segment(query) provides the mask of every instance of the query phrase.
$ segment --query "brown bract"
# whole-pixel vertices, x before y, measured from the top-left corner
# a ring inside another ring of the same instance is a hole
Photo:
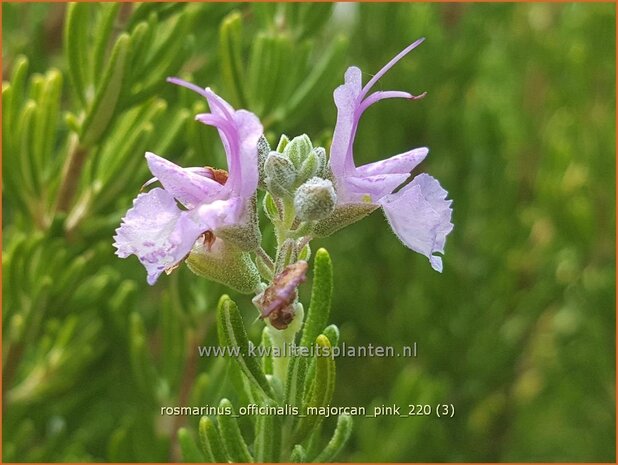
[[[302,260],[287,266],[278,274],[274,278],[270,286],[265,289],[260,299],[258,299],[258,305],[261,310],[261,318],[268,318],[272,325],[278,329],[285,329],[291,322],[294,316],[294,303],[297,297],[297,289],[300,284],[305,281],[308,267],[307,262]]]

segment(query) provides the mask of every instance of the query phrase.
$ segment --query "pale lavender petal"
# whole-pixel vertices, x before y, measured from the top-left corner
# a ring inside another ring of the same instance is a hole
[[[365,176],[350,176],[345,178],[345,187],[341,196],[338,190],[338,200],[342,200],[348,202],[363,200],[365,196],[369,195],[369,201],[376,204],[380,199],[394,190],[409,178],[409,173],[400,174],[399,172],[394,174],[384,174]]]
[[[211,88],[207,87],[205,90],[205,94],[211,111],[214,114],[219,115],[229,120],[232,118],[236,110],[225,100],[214,92]]]
[[[226,153],[228,164],[229,177],[226,185],[232,192],[245,198],[251,197],[257,188],[258,178],[257,142],[263,133],[263,127],[256,115],[245,110],[240,110],[229,113],[230,105],[207,88],[208,101],[213,113],[197,115],[195,119],[218,128]]]
[[[332,172],[337,178],[349,173],[354,167],[352,151],[352,146],[356,131],[358,121],[355,115],[357,108],[360,103],[359,96],[362,84],[362,77],[361,70],[356,67],[351,67],[346,71],[344,84],[335,89],[334,94],[334,98],[337,109],[337,119],[334,131],[330,152],[330,158],[329,162]]]
[[[174,266],[184,259],[191,249],[196,240],[205,230],[205,226],[196,222],[189,217],[189,213],[179,209],[173,196],[161,188],[155,188],[147,193],[139,194],[134,203],[123,219],[121,225],[116,231],[114,246],[118,249],[115,254],[122,258],[135,254],[146,269],[148,275],[147,282],[152,285],[163,271]]]
[[[366,94],[370,91],[374,84],[388,71],[399,61],[419,45],[425,40],[425,38],[421,38],[416,41],[408,46],[387,63],[384,67],[373,76],[364,87],[362,90],[361,98],[364,98]]]
[[[415,100],[422,97],[420,96],[414,96],[408,92],[398,91],[379,91],[372,94],[368,97],[362,101],[362,102],[359,106],[357,114],[358,119],[366,109],[373,104],[385,99],[398,98],[403,98],[411,100]]]
[[[248,202],[238,197],[234,197],[226,200],[217,200],[210,203],[203,204],[190,212],[191,218],[197,223],[209,226],[208,230],[216,232],[217,229],[240,224],[246,220],[247,214]]]
[[[364,165],[357,168],[357,175],[366,176],[381,174],[389,174],[398,173],[400,174],[409,173],[424,160],[428,153],[428,148],[420,147],[386,159]]]
[[[226,101],[209,88],[201,88],[193,84],[177,78],[167,78],[169,82],[188,88],[196,92],[206,98],[210,109],[211,113],[197,115],[196,119],[202,123],[214,126],[218,129],[227,157],[229,176],[225,186],[227,190],[246,198],[251,197],[257,188],[258,178],[257,143],[263,132],[263,128],[258,117],[254,114],[245,110],[236,110]]]
[[[425,39],[419,39],[401,52],[385,66],[362,88],[362,74],[359,68],[351,67],[346,71],[344,84],[338,87],[334,93],[334,98],[337,109],[337,120],[333,136],[330,154],[329,165],[334,176],[338,187],[338,194],[343,193],[343,199],[357,196],[362,188],[363,178],[367,178],[366,183],[369,189],[363,194],[369,194],[374,201],[391,192],[408,178],[396,176],[383,176],[408,173],[425,157],[419,152],[409,152],[393,158],[387,161],[373,163],[359,169],[355,166],[353,152],[353,145],[359,121],[364,111],[373,104],[384,99],[394,98],[417,99],[425,95],[415,96],[407,92],[399,91],[378,91],[366,97],[372,86],[395,64],[408,53],[421,43]]]
[[[222,190],[223,186],[209,177],[202,175],[206,174],[206,170],[201,168],[183,168],[151,152],[147,152],[145,156],[150,170],[154,176],[158,179],[167,192],[188,208],[193,208],[201,203],[210,201],[216,198]]]
[[[239,186],[235,191],[243,198],[249,198],[256,192],[259,178],[258,167],[258,154],[257,145],[260,138],[263,133],[263,127],[256,115],[246,110],[238,110],[235,115],[235,121],[238,133],[240,143],[239,156],[239,168],[238,172]],[[236,173],[230,169],[230,173],[236,175]]]
[[[442,258],[433,254],[437,253],[444,253],[444,248],[446,237],[454,227],[451,221],[452,210],[450,206],[452,201],[446,199],[447,191],[442,188],[437,180],[426,174],[421,174],[397,193],[385,196],[380,202],[393,231],[402,242],[411,249],[428,257],[433,268],[437,271],[442,272]]]

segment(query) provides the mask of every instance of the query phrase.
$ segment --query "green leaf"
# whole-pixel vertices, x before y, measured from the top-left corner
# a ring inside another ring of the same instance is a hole
[[[300,38],[315,34],[330,19],[334,4],[330,3],[298,3],[297,5],[301,8],[300,15],[300,20],[299,24],[301,33]]]
[[[328,338],[330,342],[333,347],[337,346],[340,338],[340,334],[339,330],[337,326],[333,324],[331,324],[324,329],[323,334]]]
[[[155,95],[163,89],[167,84],[165,77],[176,74],[186,60],[189,51],[193,50],[195,41],[194,37],[183,33],[185,37],[184,41],[179,44],[177,48],[168,50],[167,56],[161,56],[161,61],[158,68],[153,68],[150,74],[150,79],[140,83],[123,102],[123,108],[127,108],[139,103]]]
[[[221,66],[221,70],[224,81],[228,86],[236,105],[242,108],[246,107],[246,99],[244,87],[245,77],[245,73],[243,69],[242,48],[242,18],[240,12],[234,11],[224,18],[220,27],[219,35]]]
[[[347,38],[340,36],[333,40],[330,46],[324,53],[321,60],[316,64],[301,85],[297,87],[296,92],[279,108],[274,113],[272,117],[274,121],[280,121],[284,116],[289,124],[300,120],[306,113],[314,108],[309,102],[316,101],[316,97],[330,84],[331,78],[334,75],[333,70],[338,68],[338,64],[342,62],[348,45]]]
[[[314,260],[314,271],[313,284],[310,304],[304,326],[301,341],[301,346],[309,346],[322,331],[326,325],[328,321],[330,310],[333,287],[333,278],[332,263],[329,254],[325,249],[321,248],[316,252]]]
[[[87,107],[87,89],[90,64],[90,56],[86,53],[89,42],[88,37],[90,21],[89,18],[91,5],[83,3],[77,2],[68,4],[66,16],[64,35],[64,42],[68,63],[69,75],[74,89],[83,106]]]
[[[112,121],[118,100],[121,94],[123,85],[127,62],[127,56],[130,44],[130,37],[126,34],[122,34],[117,40],[112,51],[110,59],[100,83],[97,89],[93,104],[89,110],[83,125],[81,141],[83,146],[89,146],[96,145],[105,132],[109,127]]]
[[[36,171],[33,161],[32,145],[33,135],[32,135],[37,106],[35,102],[28,100],[21,113],[16,134],[19,134],[19,147],[18,154],[13,155],[19,157],[20,164],[21,176],[24,182],[23,188],[35,195],[39,192],[40,180],[39,175]]]
[[[232,409],[232,415],[218,415],[218,422],[222,441],[229,457],[232,462],[239,462],[248,463],[253,462],[253,458],[241,433],[231,402],[227,399],[222,399],[219,405],[221,409]]]
[[[312,462],[330,462],[338,455],[349,439],[352,431],[353,422],[351,416],[347,415],[339,415],[335,431],[331,439],[327,445],[323,450]]]
[[[215,425],[209,417],[201,417],[199,424],[199,435],[201,446],[207,461],[211,463],[223,463],[229,461],[220,435]]]
[[[255,426],[255,439],[253,448],[256,462],[277,462],[279,459],[279,453],[281,445],[281,422],[279,416],[266,414],[267,415],[257,415]],[[266,407],[271,407],[277,405],[270,400],[262,404]]]
[[[131,80],[133,85],[122,101],[122,108],[127,108],[152,96],[160,89],[167,85],[165,78],[176,73],[184,62],[193,47],[193,38],[189,33],[189,27],[192,16],[186,13],[176,17],[165,27],[159,25],[155,18],[149,24],[149,35],[153,34],[149,41],[144,44],[147,49],[141,53],[148,57],[144,65],[139,68],[132,67],[132,75]],[[162,36],[161,40],[154,40]],[[152,42],[157,44],[154,48]]]
[[[200,451],[191,435],[187,429],[183,427],[178,430],[178,438],[183,459],[184,462],[197,463],[204,462],[204,456]]]
[[[261,389],[265,396],[273,398],[272,390],[261,367],[256,357],[252,357],[249,353],[249,343],[242,319],[235,303],[227,295],[223,295],[219,301],[217,313],[217,317],[219,337],[221,344],[228,347],[233,351],[235,347],[239,352],[234,358],[243,372],[251,382]]]
[[[288,369],[288,377],[286,385],[284,404],[301,407],[303,398],[306,374],[309,361],[308,357],[298,356],[291,359]]]
[[[253,40],[247,75],[248,81],[250,102],[249,103],[251,108],[259,115],[263,113],[265,108],[263,90],[267,88],[270,84],[271,73],[270,64],[270,56],[272,53],[272,38],[264,32],[260,32]]]
[[[146,336],[146,332],[141,318],[138,313],[133,312],[130,317],[129,335],[130,351],[130,362],[138,386],[141,392],[149,397],[154,395],[152,387],[157,384],[158,377],[156,373],[148,351]]]
[[[251,3],[251,9],[257,21],[261,24],[262,28],[266,29],[272,26],[274,21],[276,17],[276,11],[279,3],[259,2]]]
[[[280,33],[270,38],[265,59],[268,59],[268,75],[265,77],[267,86],[261,89],[262,98],[264,103],[264,111],[270,113],[273,108],[277,108],[281,103],[281,99],[284,95],[282,91],[287,87],[287,82],[293,76],[290,72],[290,68],[295,58],[300,58],[294,56],[294,45],[291,38],[288,34]]]
[[[37,112],[34,123],[33,136],[33,160],[35,169],[39,174],[49,170],[49,163],[52,157],[52,153],[55,147],[57,127],[59,116],[62,86],[62,75],[57,69],[51,69],[46,75],[40,100],[37,106]]]
[[[264,354],[262,357],[262,369],[266,375],[273,375],[273,362],[272,358],[269,354],[273,346],[272,340],[269,334],[268,327],[264,326],[262,333],[262,341],[261,345],[265,350]]]
[[[13,71],[10,82],[11,96],[9,100],[4,100],[4,88],[3,91],[3,115],[2,113],[3,125],[7,122],[7,132],[4,132],[5,135],[11,134],[15,134],[16,126],[19,117],[19,113],[24,103],[28,68],[29,62],[25,56],[19,56],[16,60],[13,66]],[[3,137],[3,143],[5,139],[12,140],[12,138],[7,137]]]
[[[320,356],[316,355],[315,360],[315,376],[311,381],[307,396],[304,403],[305,411],[309,407],[323,407],[329,405],[334,392],[336,372],[334,359],[330,355],[331,345],[325,335],[319,335],[316,340],[316,345],[320,351]],[[305,440],[322,421],[323,417],[319,415],[308,415],[300,419],[294,435],[296,442],[301,442]]]
[[[129,61],[131,64],[131,80],[133,81],[136,77],[137,72],[141,70],[145,61],[147,56],[148,48],[151,44],[153,37],[153,30],[156,28],[149,22],[145,21],[138,23],[131,33],[131,44],[129,57]],[[152,21],[156,23],[156,15]]]
[[[113,31],[114,23],[121,4],[117,2],[112,2],[108,3],[99,3],[99,13],[94,32],[93,73],[95,84],[99,83],[98,79],[102,74],[104,64],[105,56],[111,35]]]

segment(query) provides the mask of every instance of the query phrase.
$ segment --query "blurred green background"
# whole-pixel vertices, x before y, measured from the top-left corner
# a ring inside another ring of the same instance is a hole
[[[194,430],[198,419],[160,417],[160,405],[213,405],[230,390],[220,362],[197,358],[195,345],[216,343],[213,309],[224,288],[197,278],[183,267],[150,289],[137,259],[119,260],[113,255],[112,234],[148,174],[142,153],[150,149],[183,165],[224,165],[216,132],[191,121],[204,107],[197,97],[163,82],[167,75],[180,75],[213,88],[232,103],[258,113],[273,144],[280,134],[309,134],[315,142],[328,143],[336,116],[331,94],[348,65],[360,66],[367,79],[404,47],[422,35],[428,40],[385,76],[377,87],[429,94],[417,102],[388,101],[371,108],[363,118],[355,146],[357,163],[377,160],[416,146],[429,146],[430,155],[420,168],[438,178],[454,200],[453,233],[448,237],[443,275],[432,271],[426,259],[401,246],[379,213],[315,244],[329,249],[336,269],[333,318],[347,344],[418,345],[418,358],[339,359],[334,405],[366,405],[453,402],[455,418],[355,418],[354,433],[340,461],[615,461],[615,4],[194,4],[90,5],[81,9],[72,29],[65,27],[66,4],[3,4],[3,461],[179,461],[176,431],[182,425]],[[256,316],[248,297],[235,295],[249,325]],[[118,78],[114,85],[106,85],[106,70]],[[250,327],[256,339],[262,327],[258,322]],[[78,171],[66,168],[77,158]]]

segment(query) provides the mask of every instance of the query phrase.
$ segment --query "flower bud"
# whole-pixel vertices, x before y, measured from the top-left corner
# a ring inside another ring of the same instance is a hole
[[[324,176],[326,169],[327,163],[326,150],[322,147],[315,147],[312,151],[315,155],[318,161],[318,170],[316,175],[322,177],[326,177]]]
[[[313,221],[325,218],[333,212],[336,204],[336,196],[334,188],[331,181],[316,177],[313,177],[298,188],[295,194],[294,203],[296,213],[299,219],[303,221]]]
[[[290,141],[288,137],[285,134],[281,135],[281,136],[277,146],[276,149],[277,152],[282,153],[287,145],[288,145]]]
[[[322,177],[323,169],[326,162],[326,157],[324,148],[320,147],[316,147],[310,151],[306,158],[301,163],[296,182],[297,186],[316,176]]]
[[[291,161],[285,156],[272,150],[266,159],[264,167],[265,179],[266,186],[270,192],[277,196],[289,196],[291,194],[297,173],[295,168]]]
[[[283,154],[288,157],[296,168],[299,169],[302,163],[307,157],[312,150],[313,146],[311,141],[309,137],[305,134],[292,139],[286,146]]]
[[[265,182],[265,178],[264,167],[266,159],[269,154],[271,150],[270,146],[267,140],[263,134],[259,139],[257,144],[258,158],[259,187],[263,189],[266,187]]]

